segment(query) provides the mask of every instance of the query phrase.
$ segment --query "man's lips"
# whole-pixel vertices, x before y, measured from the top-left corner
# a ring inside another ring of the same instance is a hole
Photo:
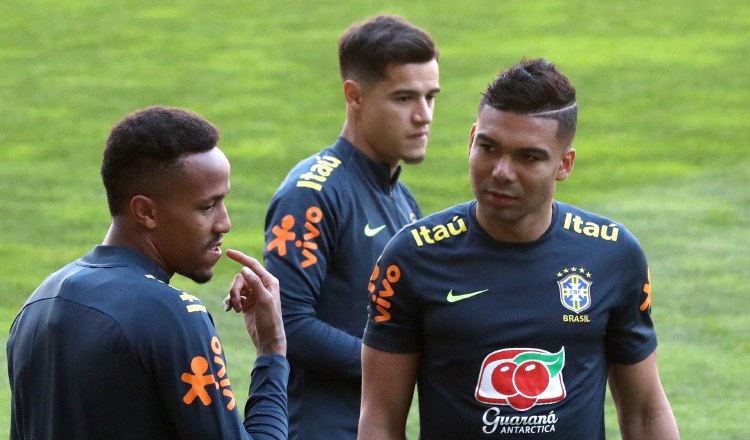
[[[487,193],[494,201],[502,203],[508,203],[513,201],[517,199],[517,197],[509,193],[501,191],[489,190],[488,189]]]
[[[223,243],[222,239],[218,241],[213,243],[209,248],[210,252],[216,253],[220,255],[221,255],[222,251],[221,252],[221,247]]]

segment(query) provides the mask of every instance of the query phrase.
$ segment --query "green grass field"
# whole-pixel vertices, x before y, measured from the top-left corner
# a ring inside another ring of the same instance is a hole
[[[349,23],[379,12],[399,13],[434,34],[441,51],[441,87],[427,161],[403,174],[427,214],[470,198],[466,144],[480,92],[499,70],[525,57],[544,56],[556,62],[578,87],[580,109],[576,170],[559,188],[557,198],[622,221],[639,237],[648,255],[655,288],[653,314],[659,335],[660,372],[684,439],[745,439],[750,437],[747,367],[750,363],[750,321],[747,279],[750,274],[750,110],[750,33],[750,3],[740,0],[713,2],[686,0],[599,2],[436,0],[430,2],[298,0],[282,2],[185,0],[110,2],[87,0],[7,0],[0,3],[0,193],[5,210],[0,217],[0,341],[4,347],[11,321],[27,296],[47,274],[86,252],[102,239],[110,221],[98,173],[103,142],[111,126],[127,112],[153,104],[181,106],[199,112],[221,128],[221,146],[233,162],[232,193],[228,202],[234,228],[224,243],[260,256],[265,208],[276,186],[296,161],[333,142],[342,127],[344,107],[337,71],[336,40]],[[176,276],[175,284],[201,297],[214,315],[225,346],[235,393],[245,393],[254,354],[239,316],[220,313],[220,303],[235,267],[222,259],[213,282],[200,286]],[[9,390],[5,373],[0,374],[0,433],[9,431]],[[620,438],[611,402],[607,405],[607,431],[610,438]],[[410,418],[410,434],[416,439],[418,419]]]

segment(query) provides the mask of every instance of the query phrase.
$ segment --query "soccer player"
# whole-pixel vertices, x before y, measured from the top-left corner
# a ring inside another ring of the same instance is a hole
[[[287,434],[286,387],[289,370],[277,280],[254,259],[231,249],[226,254],[244,266],[230,288],[231,307],[244,312],[245,323],[258,352],[243,424],[235,396],[227,372],[224,350],[208,312],[197,297],[168,285],[175,272],[202,284],[212,278],[212,269],[221,256],[222,236],[231,230],[225,199],[230,189],[230,164],[217,145],[220,133],[213,125],[196,114],[177,108],[151,107],[126,116],[113,127],[106,143],[101,171],[112,220],[104,241],[89,253],[49,276],[29,298],[11,326],[7,347],[8,368],[12,397],[10,438],[83,439],[285,439]]]
[[[359,436],[366,440],[401,439],[415,384],[418,388],[422,439],[604,439],[604,390],[609,379],[624,439],[678,439],[677,427],[658,375],[655,349],[657,342],[651,318],[652,287],[646,260],[638,242],[622,224],[552,199],[557,182],[570,177],[576,153],[572,146],[579,112],[573,85],[553,64],[543,59],[525,60],[500,74],[482,95],[468,148],[471,185],[476,199],[427,217],[401,230],[387,245],[372,274],[368,290],[371,297],[363,350],[363,398]]]
[[[264,255],[266,267],[281,280],[281,301],[291,367],[289,390],[290,439],[355,439],[357,430],[361,390],[361,339],[367,318],[367,283],[374,264],[388,240],[403,226],[421,217],[421,211],[407,187],[399,181],[401,162],[420,163],[424,158],[433,115],[435,98],[439,91],[438,52],[432,39],[427,33],[397,16],[377,16],[351,26],[341,37],[339,43],[340,71],[346,108],[346,118],[341,135],[333,145],[298,163],[286,177],[271,200],[266,219],[266,245]]]

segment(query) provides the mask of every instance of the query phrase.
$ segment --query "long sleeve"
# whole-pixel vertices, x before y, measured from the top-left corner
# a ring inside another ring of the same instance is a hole
[[[331,270],[341,274],[348,280],[356,271],[350,269],[352,261],[341,262],[336,252],[338,242],[342,233],[340,221],[343,214],[338,207],[333,207],[329,201],[304,189],[296,189],[276,199],[272,204],[267,215],[265,265],[280,280],[283,317],[288,341],[288,355],[291,362],[302,365],[306,368],[326,374],[357,379],[361,376],[360,357],[361,339],[343,330],[353,311],[346,309],[356,295],[351,289],[347,296],[342,296],[343,281],[327,276]],[[367,282],[365,274],[360,284]]]
[[[289,373],[289,363],[283,356],[275,355],[263,355],[256,359],[253,370],[249,394],[245,409],[245,419],[244,424],[246,432],[255,440],[274,439],[283,440],[287,439],[288,429],[287,402],[287,385]]]

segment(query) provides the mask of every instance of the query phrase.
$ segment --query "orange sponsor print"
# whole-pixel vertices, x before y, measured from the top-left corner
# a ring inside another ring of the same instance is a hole
[[[195,356],[190,363],[191,373],[184,373],[180,376],[182,381],[190,385],[190,389],[183,397],[183,402],[187,405],[191,404],[197,399],[205,406],[212,404],[212,399],[206,390],[206,386],[213,385],[217,390],[221,388],[224,396],[228,398],[226,409],[232,411],[236,405],[236,400],[231,389],[231,385],[227,375],[226,365],[222,354],[222,347],[218,337],[214,336],[211,341],[211,349],[214,354],[213,360],[214,364],[220,367],[214,376],[213,372],[206,374],[209,369],[209,362],[204,356]]]
[[[302,239],[297,239],[297,234],[292,231],[295,224],[295,218],[290,214],[283,217],[280,224],[272,227],[271,231],[275,238],[270,241],[267,246],[268,251],[276,251],[278,255],[283,257],[287,255],[287,243],[293,241],[295,247],[301,249],[301,253],[304,258],[300,264],[304,269],[317,263],[318,259],[314,252],[318,249],[318,244],[314,241],[320,234],[319,228],[316,225],[322,221],[323,217],[322,210],[316,206],[312,206],[306,210],[304,227],[306,232],[302,235]]]
[[[293,215],[287,215],[282,218],[280,227],[279,225],[273,226],[272,231],[275,237],[267,246],[267,250],[270,251],[276,249],[279,256],[285,256],[287,252],[286,244],[287,242],[296,238],[296,234],[291,230],[295,222]]]
[[[648,272],[648,283],[643,285],[643,291],[647,296],[646,298],[640,306],[640,311],[646,311],[647,309],[650,311],[652,304],[652,291],[651,282],[650,269]]]
[[[385,276],[381,281],[382,289],[375,294],[376,287],[374,282],[379,278],[380,270],[378,265],[375,266],[368,285],[368,291],[372,294],[371,299],[379,315],[374,317],[375,322],[383,322],[391,319],[391,314],[389,310],[391,306],[391,302],[387,299],[394,295],[393,284],[397,283],[400,279],[400,268],[395,264],[390,266],[386,269]]]
[[[213,374],[204,375],[208,369],[208,362],[203,356],[195,356],[191,362],[191,370],[193,374],[185,373],[182,374],[182,381],[188,383],[191,387],[183,398],[183,402],[188,405],[192,403],[197,398],[206,406],[211,405],[212,399],[206,391],[204,386],[208,385],[215,384],[215,379]]]

